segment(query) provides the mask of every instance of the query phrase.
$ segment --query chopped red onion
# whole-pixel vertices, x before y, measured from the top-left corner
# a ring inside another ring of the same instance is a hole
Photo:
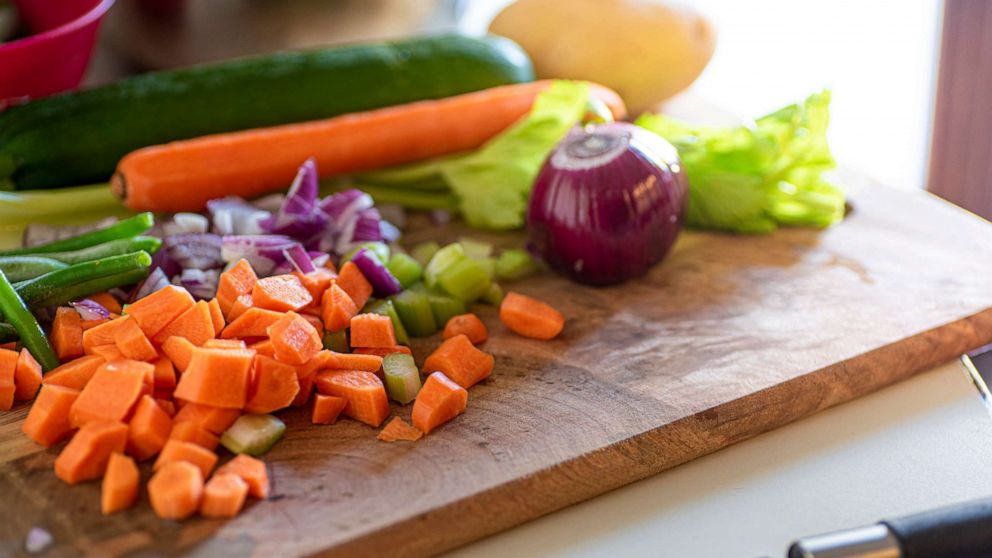
[[[384,220],[379,223],[380,228],[380,239],[385,242],[394,242],[400,239],[401,233],[399,229],[390,222],[386,220]]]
[[[183,234],[168,236],[163,239],[163,248],[169,252],[169,256],[184,269],[209,269],[221,267],[223,263],[221,250],[222,246],[222,239],[219,235],[206,233],[207,234]]]
[[[254,206],[238,196],[231,196],[223,198],[207,201],[207,207],[213,222],[213,231],[218,234],[225,235],[256,235],[264,232],[259,224],[261,220],[271,217],[271,213]]]
[[[402,291],[402,287],[399,282],[379,259],[379,258],[366,248],[361,248],[352,258],[352,260],[366,278],[372,285],[376,296],[385,297],[398,294]]]
[[[286,197],[276,214],[259,222],[262,229],[269,233],[285,234],[298,238],[309,238],[319,233],[328,225],[329,216],[317,206],[317,197],[319,186],[315,160],[311,157],[301,165]]]
[[[37,527],[32,527],[29,531],[25,540],[24,547],[26,552],[33,555],[40,554],[46,551],[53,543],[54,539],[51,533],[45,529]]]
[[[285,194],[275,193],[254,200],[250,203],[255,207],[270,213],[277,213],[285,201],[286,196]]]
[[[298,271],[305,274],[315,271],[316,268],[307,251],[299,244],[295,244],[294,246],[283,251],[286,260]]]
[[[268,276],[276,266],[286,259],[282,252],[299,243],[286,236],[278,235],[232,235],[222,237],[221,257],[224,262],[235,262],[242,258],[246,259],[260,276]]]
[[[215,269],[210,270],[192,269],[184,269],[179,278],[180,285],[187,289],[191,295],[198,299],[206,299],[213,298],[216,294],[219,279],[220,271]]]
[[[331,256],[325,252],[315,251],[308,251],[308,254],[312,262],[315,267],[324,267],[329,260]]]
[[[382,241],[380,226],[381,218],[377,209],[373,208],[369,208],[359,212],[358,216],[355,222],[355,226],[351,241],[356,243],[370,241]]]
[[[103,306],[91,299],[83,299],[75,302],[70,302],[70,304],[80,316],[82,320],[95,320],[110,318],[110,312]]]
[[[165,223],[163,229],[166,236],[185,234],[199,234],[206,233],[209,228],[209,221],[205,216],[195,213],[176,213],[170,222]]]
[[[169,278],[160,266],[154,269],[144,281],[140,285],[136,290],[130,300],[133,302],[164,288],[170,284]]]

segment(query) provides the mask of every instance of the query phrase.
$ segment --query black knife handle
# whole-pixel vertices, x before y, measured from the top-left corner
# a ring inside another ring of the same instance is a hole
[[[992,557],[992,497],[927,511],[895,519],[882,521],[892,532],[899,541],[903,558],[985,558]]]

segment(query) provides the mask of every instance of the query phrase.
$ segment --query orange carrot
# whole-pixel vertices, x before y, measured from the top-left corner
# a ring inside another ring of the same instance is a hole
[[[441,371],[449,378],[466,389],[488,377],[494,368],[494,357],[476,348],[465,335],[460,334],[445,341],[432,353],[427,357],[422,368],[426,372]]]
[[[153,360],[158,357],[158,353],[153,345],[134,319],[130,316],[127,316],[122,319],[122,323],[116,332],[115,340],[115,344],[120,351],[126,358],[134,360],[145,361]]]
[[[221,309],[229,321],[234,318],[229,314],[239,296],[250,294],[258,278],[250,264],[247,260],[242,258],[233,266],[220,275],[216,298]]]
[[[392,321],[389,317],[377,314],[367,313],[354,316],[350,323],[350,343],[352,347],[383,348],[391,348],[397,345],[395,333]]]
[[[322,341],[317,331],[309,321],[294,312],[289,311],[280,319],[267,328],[266,332],[270,339],[277,359],[290,364],[303,365],[322,349]]]
[[[253,344],[247,347],[255,351],[257,355],[262,355],[275,358],[275,352],[271,340],[267,339]]]
[[[193,350],[195,347],[190,341],[182,337],[174,336],[167,339],[162,345],[162,351],[169,359],[177,371],[181,373],[186,370],[192,357]]]
[[[110,362],[101,366],[82,390],[70,411],[70,423],[75,427],[80,427],[89,422],[98,420],[124,422],[146,388],[146,379],[154,374],[154,368],[148,363],[124,360],[125,361]]]
[[[245,409],[247,413],[266,414],[290,406],[299,391],[299,384],[295,367],[265,356],[255,356],[252,381],[249,399]]]
[[[248,350],[238,350],[193,348],[192,357],[187,368],[180,379],[174,393],[175,398],[216,407],[241,409],[246,405],[250,374],[254,353]]]
[[[375,372],[381,369],[383,357],[375,355],[352,353],[340,353],[328,350],[323,350],[315,354],[313,358],[304,365],[305,368],[309,368],[316,371],[327,370],[358,370],[362,371]]]
[[[322,299],[322,319],[324,326],[328,331],[335,332],[340,331],[348,327],[350,321],[358,312],[358,308],[355,303],[347,293],[338,285],[335,284],[329,287],[324,293]]]
[[[302,285],[306,288],[311,295],[312,300],[315,302],[321,301],[323,294],[336,279],[337,274],[331,270],[326,268],[317,268],[315,271],[305,274],[298,271],[292,273],[300,280]]]
[[[90,351],[92,354],[100,357],[106,361],[109,362],[124,360],[128,360],[115,344],[110,344],[108,345],[98,345],[91,348]]]
[[[53,347],[59,359],[63,361],[81,356],[83,352],[83,332],[80,315],[75,309],[68,307],[59,307],[56,311],[56,315],[54,320],[50,337]]]
[[[371,296],[373,292],[373,288],[371,284],[365,277],[357,266],[357,265],[350,261],[343,265],[336,281],[337,285],[348,294],[357,308],[362,308]]]
[[[146,336],[153,338],[167,325],[190,308],[194,306],[195,302],[191,295],[183,288],[169,285],[129,305],[126,311],[127,315],[135,319]]]
[[[355,348],[353,354],[370,355],[376,355],[382,357],[396,353],[412,355],[412,351],[409,347],[401,345],[397,345],[389,348],[379,348],[361,347]]]
[[[252,299],[255,307],[281,312],[296,311],[312,303],[313,299],[310,293],[296,276],[288,274],[263,278],[257,281],[252,291]]]
[[[169,398],[159,398],[156,393],[155,401],[158,405],[170,418],[176,416],[176,410],[175,403],[171,399],[171,393],[168,393]]]
[[[338,417],[349,401],[342,397],[328,395],[318,394],[315,399],[312,414],[312,424],[331,424],[335,423]]]
[[[201,471],[203,477],[207,477],[217,463],[218,457],[214,452],[193,443],[171,439],[166,442],[154,464],[153,470],[158,470],[168,463],[178,461],[185,461],[196,465]]]
[[[145,395],[139,400],[128,426],[127,447],[127,453],[142,461],[151,457],[161,451],[168,439],[172,424],[172,420],[151,396]]]
[[[318,373],[315,380],[318,391],[325,395],[332,395],[345,398],[348,402],[342,412],[347,416],[375,427],[379,426],[388,416],[390,412],[386,391],[380,379],[374,373],[361,371],[331,371]]]
[[[297,378],[299,390],[291,405],[297,407],[306,405],[312,393],[314,380],[318,369],[305,365],[297,368]]]
[[[209,301],[208,305],[213,326],[215,336],[219,335],[225,326],[226,323],[222,309],[217,298],[214,298]]]
[[[127,426],[120,422],[97,420],[86,423],[65,447],[55,460],[55,474],[69,485],[99,478],[104,475],[111,453],[124,453],[127,437]]]
[[[109,312],[115,314],[120,314],[122,310],[122,307],[119,301],[112,295],[108,292],[104,292],[88,295],[86,298],[90,299],[104,307]]]
[[[216,472],[217,475],[226,474],[232,474],[238,476],[247,483],[249,490],[249,495],[261,499],[267,499],[270,491],[270,483],[266,467],[264,462],[258,459],[245,454],[239,454],[233,459],[222,466]]]
[[[550,86],[549,80],[496,87],[460,95],[349,114],[322,120],[212,135],[140,149],[125,156],[119,163],[111,184],[113,190],[131,210],[176,211],[199,211],[211,199],[232,195],[251,198],[267,192],[283,189],[291,182],[299,163],[314,155],[323,176],[347,174],[475,149],[528,113],[538,94]],[[615,93],[601,86],[591,85],[591,93],[610,106],[618,119],[625,115],[622,101]]]
[[[467,313],[450,318],[444,327],[443,334],[443,339],[449,339],[460,334],[464,334],[472,343],[477,345],[483,343],[488,338],[488,332],[486,327],[482,321],[474,313]]]
[[[515,292],[510,292],[503,298],[499,312],[501,321],[512,331],[526,337],[542,340],[550,340],[557,336],[562,330],[564,326],[564,318],[562,314],[548,304]]]
[[[416,398],[411,416],[414,427],[426,434],[465,411],[467,405],[468,391],[450,379],[441,372],[434,372],[428,377]]]
[[[34,398],[40,388],[42,381],[42,369],[40,365],[27,349],[22,348],[19,354],[15,370],[15,400],[29,400]]]
[[[418,441],[424,433],[410,425],[400,417],[394,417],[383,429],[378,435],[377,439],[387,442],[404,441]]]
[[[203,344],[203,348],[237,350],[244,350],[248,348],[244,341],[237,339],[211,339]]]
[[[176,440],[191,443],[199,446],[211,451],[215,450],[219,442],[219,437],[210,432],[197,423],[190,421],[183,421],[174,423],[168,436],[169,440]]]
[[[241,295],[237,297],[231,307],[231,310],[226,315],[226,321],[229,323],[239,317],[246,311],[254,306],[251,294],[247,293],[248,294]]]
[[[16,370],[19,354],[12,350],[0,349],[0,411],[5,411],[10,410],[13,405],[16,388],[15,383]]]
[[[151,506],[158,517],[165,519],[182,520],[194,514],[199,508],[204,488],[203,476],[200,468],[186,461],[173,461],[156,470],[148,484],[148,493]]]
[[[138,469],[133,459],[121,453],[114,453],[110,456],[102,483],[101,490],[101,514],[108,515],[129,508],[134,505],[137,500],[140,477]]]
[[[219,435],[228,429],[241,414],[240,409],[226,409],[192,403],[188,403],[179,410],[175,415],[173,420],[176,423],[187,421],[194,422],[213,434]]]
[[[211,314],[209,303],[201,300],[173,320],[152,338],[156,344],[163,344],[169,337],[174,336],[184,337],[197,346],[202,346],[206,341],[215,338],[214,321]]]
[[[83,320],[79,323],[81,327],[84,332],[91,329],[120,317],[119,315],[111,315],[110,317],[102,318],[98,318],[90,320]]]
[[[307,309],[305,308],[300,311],[301,318],[302,316],[314,329],[317,332],[318,338],[322,338],[324,333],[323,322],[319,315],[310,314],[304,313]]]
[[[69,411],[79,394],[78,390],[56,385],[43,385],[39,394],[29,411],[27,417],[22,426],[23,432],[30,438],[44,447],[49,447],[57,443],[67,436],[73,429],[69,421]]]
[[[173,390],[177,384],[175,370],[171,361],[166,357],[160,357],[153,362],[154,370],[154,390]]]
[[[241,339],[251,337],[263,337],[267,336],[267,328],[283,317],[283,313],[271,310],[252,307],[245,311],[236,318],[229,322],[221,334],[221,339]]]
[[[212,518],[229,518],[234,517],[242,510],[248,491],[248,484],[236,474],[215,474],[205,485],[200,511],[201,515]]]
[[[85,354],[92,354],[92,348],[96,346],[105,345],[114,345],[117,332],[122,325],[127,321],[126,317],[107,321],[90,329],[84,329],[83,336],[83,349]]]
[[[100,366],[105,363],[105,359],[97,355],[87,355],[61,365],[43,376],[42,383],[46,385],[57,385],[77,390],[82,390]]]

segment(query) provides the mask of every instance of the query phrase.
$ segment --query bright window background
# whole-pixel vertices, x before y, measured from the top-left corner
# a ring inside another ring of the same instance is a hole
[[[718,31],[718,45],[713,60],[691,90],[691,96],[744,117],[755,117],[800,99],[824,86],[833,90],[830,138],[835,156],[843,166],[858,170],[888,185],[907,188],[922,188],[925,183],[940,24],[939,0],[747,0],[687,0],[708,16]],[[470,0],[462,23],[467,31],[482,31],[507,0]]]

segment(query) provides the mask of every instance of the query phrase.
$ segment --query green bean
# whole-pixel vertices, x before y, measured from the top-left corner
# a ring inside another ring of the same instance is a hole
[[[80,299],[92,294],[102,292],[112,288],[135,284],[146,278],[149,272],[145,267],[77,283],[60,290],[54,292],[47,298],[42,299],[36,302],[34,306],[43,307],[60,306],[72,301]]]
[[[4,257],[0,257],[0,271],[4,272],[10,281],[14,282],[27,280],[49,272],[68,267],[65,263],[49,258],[37,256],[8,256]]]
[[[0,256],[11,255],[46,254],[54,252],[72,251],[90,247],[110,241],[129,238],[149,230],[154,224],[154,218],[152,214],[146,212],[118,222],[111,226],[72,237],[51,242],[36,246],[19,248],[0,252]]]
[[[153,254],[161,247],[161,240],[157,238],[148,236],[135,236],[135,237],[110,241],[86,248],[74,251],[44,253],[44,257],[60,261],[67,264],[76,264],[140,251],[144,251]]]
[[[17,332],[23,344],[41,365],[46,372],[60,365],[59,360],[40,325],[16,291],[4,273],[0,270],[0,311]]]
[[[15,329],[12,325],[6,323],[0,322],[0,343],[6,343],[16,341],[20,339]]]
[[[43,302],[48,302],[55,298],[64,298],[63,303],[93,292],[79,294],[81,284],[97,279],[137,270],[147,273],[152,257],[144,251],[131,253],[78,264],[43,275],[29,281],[19,283],[15,288],[28,306],[37,307]],[[70,297],[64,293],[76,295]]]

